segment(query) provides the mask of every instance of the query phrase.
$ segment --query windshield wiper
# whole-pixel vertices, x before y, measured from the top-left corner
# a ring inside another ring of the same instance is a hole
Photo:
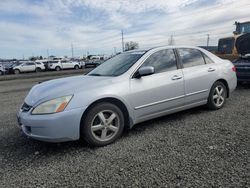
[[[103,76],[100,74],[92,73],[94,74],[87,74],[90,76]]]

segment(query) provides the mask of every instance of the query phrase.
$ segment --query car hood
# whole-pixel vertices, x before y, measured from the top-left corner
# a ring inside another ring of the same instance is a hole
[[[57,79],[49,81],[44,82],[36,85],[31,89],[29,93],[25,99],[25,102],[29,105],[33,106],[37,104],[38,103],[42,102],[56,98],[63,96],[72,95],[77,92],[88,90],[88,91],[92,88],[100,87],[104,87],[105,85],[109,85],[112,81],[112,77],[106,77],[90,76],[86,76],[80,75],[82,76],[77,76],[65,78]]]
[[[235,43],[238,53],[244,56],[244,55],[249,54],[250,54],[250,33],[246,33],[248,34],[244,34],[238,37],[236,41],[236,45]]]

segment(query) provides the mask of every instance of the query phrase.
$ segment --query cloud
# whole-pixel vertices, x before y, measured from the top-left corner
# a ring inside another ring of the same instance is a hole
[[[42,55],[46,56],[47,48],[52,53],[56,55],[70,55],[70,49],[71,43],[73,43],[76,55],[82,55],[88,51],[91,53],[105,53],[109,54],[113,52],[113,48],[121,49],[121,29],[124,30],[125,41],[133,40],[139,42],[140,47],[146,47],[162,45],[167,45],[169,36],[173,35],[176,44],[200,45],[205,45],[208,32],[211,37],[211,44],[216,45],[219,38],[232,35],[235,26],[233,25],[234,21],[249,21],[249,16],[250,4],[248,0],[213,0],[209,1],[203,0],[177,0],[173,1],[167,0],[63,0],[46,0],[38,1],[26,0],[20,1],[14,0],[10,1],[6,0],[0,2],[0,57],[16,57],[20,58],[23,54],[27,57],[33,54]]]

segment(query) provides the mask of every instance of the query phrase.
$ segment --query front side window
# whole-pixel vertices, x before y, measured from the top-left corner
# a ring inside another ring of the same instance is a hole
[[[174,49],[167,49],[163,50],[156,52],[153,54],[144,62],[142,66],[144,67],[146,66],[150,66],[154,67],[155,71],[155,73],[159,73],[169,71],[178,69],[177,68],[177,66],[175,54],[173,50]]]
[[[192,67],[202,65],[206,64],[205,63],[204,59],[200,51],[196,49],[192,49],[184,48],[182,49],[178,49],[178,50],[180,57],[181,60],[183,64],[184,68]]]

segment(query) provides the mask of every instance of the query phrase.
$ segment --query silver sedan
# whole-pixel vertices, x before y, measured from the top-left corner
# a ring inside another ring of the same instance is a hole
[[[38,140],[52,142],[58,142],[82,139],[95,146],[103,146],[114,142],[122,133],[125,128],[131,128],[136,124],[151,119],[202,105],[206,105],[213,110],[217,110],[223,107],[230,94],[236,87],[237,82],[236,77],[235,68],[230,61],[223,60],[203,49],[195,47],[183,46],[167,46],[141,50],[136,50],[122,53],[108,60],[86,75],[77,76],[53,80],[41,83],[34,86],[27,96],[17,116],[20,128],[28,136]]]

